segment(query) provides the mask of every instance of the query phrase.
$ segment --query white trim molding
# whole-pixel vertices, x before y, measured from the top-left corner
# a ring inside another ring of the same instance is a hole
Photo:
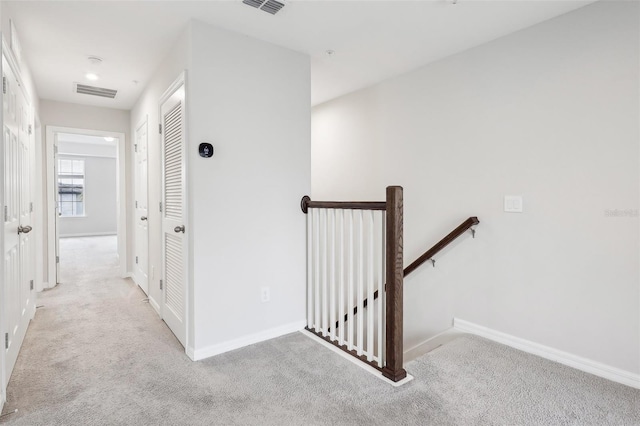
[[[302,330],[306,325],[306,320],[302,320],[252,334],[196,350],[189,345],[186,350],[187,355],[194,361],[197,361],[250,345],[282,336],[288,334]]]
[[[118,236],[117,231],[115,232],[101,232],[83,233],[79,233],[59,235],[59,238],[67,238],[88,237],[111,236]],[[80,216],[64,217],[63,215],[63,218],[70,218],[87,217],[85,216]],[[124,274],[123,277],[125,276]]]
[[[55,155],[53,150],[57,133],[65,133],[104,137],[109,136],[119,140],[116,144],[117,154],[116,167],[117,191],[118,195],[116,208],[117,212],[118,255],[120,263],[120,277],[127,277],[127,238],[126,219],[127,215],[126,208],[126,153],[125,148],[127,144],[124,133],[99,130],[72,128],[52,125],[46,125],[45,130],[46,180],[46,198],[47,196],[45,215],[48,226],[47,240],[48,244],[47,276],[50,288],[56,285],[56,275],[57,265],[55,261],[56,245],[56,215],[55,188],[54,163]]]
[[[585,358],[547,346],[511,335],[479,325],[460,319],[454,317],[454,328],[459,331],[476,335],[552,361],[619,383],[635,388],[640,389],[640,375]]]

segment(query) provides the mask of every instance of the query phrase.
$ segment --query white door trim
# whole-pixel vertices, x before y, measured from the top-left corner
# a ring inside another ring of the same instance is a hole
[[[53,149],[56,133],[66,133],[104,137],[113,137],[118,139],[117,150],[117,220],[118,252],[120,267],[120,274],[123,278],[128,276],[127,266],[126,197],[126,142],[124,133],[107,131],[73,128],[47,125],[46,130],[46,173],[47,177],[46,184],[47,199],[45,215],[47,219],[48,273],[48,282],[44,284],[44,288],[52,288],[56,285],[55,232],[55,196],[54,155]]]

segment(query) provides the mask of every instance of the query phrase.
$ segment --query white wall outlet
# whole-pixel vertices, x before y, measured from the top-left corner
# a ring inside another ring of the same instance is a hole
[[[504,195],[504,212],[510,212],[519,213],[523,212],[523,197],[520,195]]]
[[[269,302],[270,298],[270,288],[268,287],[262,287],[261,290],[261,301],[262,303]]]

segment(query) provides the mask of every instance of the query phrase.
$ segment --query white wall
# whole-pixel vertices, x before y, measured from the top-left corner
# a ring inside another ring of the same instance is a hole
[[[42,99],[40,103],[40,118],[42,127],[52,126],[115,132],[125,134],[125,141],[127,148],[125,154],[126,167],[125,172],[127,177],[131,176],[131,149],[132,145],[130,134],[130,111],[60,102]],[[126,225],[127,241],[127,253],[132,253],[133,239],[132,217],[128,216]],[[132,186],[127,186],[126,200],[127,212],[132,207]],[[46,224],[44,224],[45,254],[45,259],[48,259],[47,242],[46,243],[47,233]],[[131,272],[132,266],[131,256],[128,256],[126,269]],[[41,154],[46,155],[46,149]],[[46,205],[46,199],[42,202]]]
[[[131,111],[130,128],[130,134],[135,138],[135,131],[142,122],[148,118],[148,173],[149,179],[148,190],[149,264],[149,296],[151,305],[158,310],[162,295],[159,285],[161,266],[161,216],[157,207],[161,199],[161,143],[158,131],[159,117],[159,100],[162,94],[189,64],[190,48],[190,30],[188,27],[178,39],[169,53],[148,83],[144,91]],[[135,173],[131,173],[130,185],[132,196],[132,201],[135,194]],[[135,156],[132,145],[129,153],[131,160],[131,170],[134,166]],[[131,220],[134,221],[135,209],[131,209]],[[135,238],[135,230],[131,229],[130,237]],[[135,256],[133,249],[129,256]]]
[[[84,216],[72,217],[59,217],[59,228],[59,237],[99,235],[117,235],[117,229],[117,172],[116,157],[117,153],[115,142],[108,145],[102,144],[81,143],[58,141],[59,158],[82,159],[85,163],[85,183],[84,206],[85,212]]]
[[[194,21],[190,23],[147,87],[131,113],[131,134],[147,116],[149,129],[149,200],[150,270],[156,271],[150,282],[149,296],[156,304],[162,299],[159,287],[161,260],[160,215],[156,207],[161,199],[161,142],[157,132],[160,97],[182,70],[187,69],[187,131],[189,212],[187,236],[191,253],[189,266],[190,288],[187,348],[189,355],[199,359],[262,336],[302,327],[304,318],[305,270],[305,218],[298,208],[301,197],[310,191],[310,68],[308,57],[270,44]],[[205,140],[215,146],[215,156],[207,160],[198,156],[198,144]],[[260,288],[270,286],[271,302],[260,303]]]
[[[310,191],[310,62],[308,56],[241,35],[194,22],[192,26],[192,64],[188,78],[189,149],[189,171],[192,253],[193,300],[195,316],[195,354],[197,358],[215,353],[232,341],[253,335],[303,327],[305,317],[306,247],[305,218],[299,208],[300,199]],[[215,155],[208,160],[197,155],[198,143],[208,141],[214,145]],[[260,295],[262,286],[270,287],[271,302],[261,304]]]
[[[405,281],[405,301],[407,309],[405,335],[407,348],[451,326],[453,316],[637,374],[640,370],[640,350],[639,153],[639,55],[638,4],[634,2],[600,2],[430,65],[417,71],[313,108],[312,198],[384,198],[384,185],[397,184],[405,187],[405,266],[467,217],[476,214],[481,221],[475,241],[468,237],[437,258],[436,269],[426,265]],[[524,195],[524,214],[503,213],[503,195]],[[609,217],[606,210],[630,209],[627,217]]]

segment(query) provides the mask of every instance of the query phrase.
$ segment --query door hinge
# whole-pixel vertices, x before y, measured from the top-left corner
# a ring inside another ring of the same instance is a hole
[[[30,280],[30,290],[34,290],[34,280]]]
[[[54,154],[57,155],[58,153],[58,146],[56,145],[54,145]]]
[[[56,259],[56,263],[60,263],[60,258],[57,254]]]
[[[7,81],[6,76],[3,76],[2,81],[2,88],[3,94],[6,94],[7,92]]]
[[[5,349],[8,349],[9,347],[9,333],[5,333]]]
[[[138,145],[136,144],[134,144],[134,149],[137,154],[138,151]]]
[[[163,281],[161,278],[160,283],[160,290],[164,289],[163,288]]]
[[[162,134],[162,124],[157,125],[160,127],[158,127],[159,131],[159,134]]]
[[[135,207],[138,208],[138,201],[135,201]]]
[[[29,206],[30,210],[30,213],[33,213],[34,208],[33,207],[33,202],[30,202]]]
[[[32,125],[28,125],[28,134],[31,135],[33,130],[32,127]]]
[[[6,223],[8,220],[8,215],[9,217],[8,211],[8,207],[6,204],[4,207],[4,219]]]
[[[162,202],[159,202],[159,211],[162,212]]]
[[[138,261],[138,256],[136,256],[135,259],[135,263],[138,264],[139,260]]]

